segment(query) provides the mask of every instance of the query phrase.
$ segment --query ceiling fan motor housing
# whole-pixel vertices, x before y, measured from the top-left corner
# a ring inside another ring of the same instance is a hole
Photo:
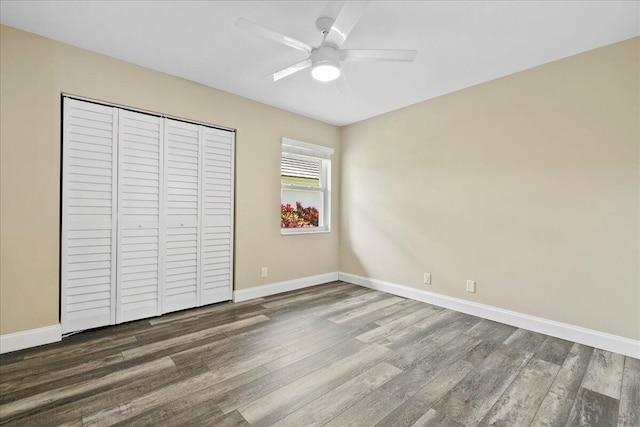
[[[319,47],[312,50],[311,56],[312,62],[312,66],[315,67],[319,65],[332,65],[339,68],[340,55],[338,49],[332,46],[328,45],[323,45]]]
[[[321,46],[312,50],[311,55],[312,66],[311,75],[317,80],[326,82],[334,80],[340,76],[340,69],[339,65],[340,57],[339,51],[336,47],[329,45],[321,45]]]

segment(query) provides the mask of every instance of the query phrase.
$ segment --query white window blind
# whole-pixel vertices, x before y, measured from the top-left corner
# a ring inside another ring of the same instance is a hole
[[[281,160],[281,172],[283,176],[306,178],[318,180],[320,179],[321,167],[319,160],[311,158],[298,158],[284,154]]]

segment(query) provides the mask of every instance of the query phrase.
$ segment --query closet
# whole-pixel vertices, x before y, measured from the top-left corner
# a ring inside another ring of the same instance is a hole
[[[64,333],[124,322],[231,299],[233,276],[234,131],[208,126],[64,96],[63,100],[61,230],[61,324]]]

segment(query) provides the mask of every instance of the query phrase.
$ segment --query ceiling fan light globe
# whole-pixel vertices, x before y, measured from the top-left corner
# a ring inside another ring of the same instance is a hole
[[[311,74],[314,79],[323,82],[329,82],[337,79],[340,75],[340,69],[334,65],[324,63],[326,64],[318,64],[313,67],[311,71]]]

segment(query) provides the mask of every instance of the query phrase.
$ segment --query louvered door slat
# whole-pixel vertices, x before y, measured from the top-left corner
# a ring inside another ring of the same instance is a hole
[[[200,126],[169,119],[165,119],[165,139],[164,143],[165,179],[164,183],[165,197],[164,213],[167,241],[164,266],[165,288],[163,303],[163,312],[169,312],[198,306],[198,269],[199,255],[197,250],[199,242],[199,215],[198,211],[199,191],[199,162]],[[175,241],[180,243],[177,247]]]
[[[118,275],[117,285],[118,289],[117,321],[122,322],[154,316],[161,314],[161,297],[162,277],[160,273],[161,229],[160,209],[161,185],[161,151],[163,135],[162,119],[158,117],[124,110],[120,110],[119,129],[119,148],[118,213],[119,218]],[[144,169],[137,168],[138,163],[144,165]]]
[[[62,225],[61,234],[61,325],[63,334],[115,323],[116,281],[116,199],[114,191],[117,177],[117,162],[114,156],[117,142],[118,116],[115,108],[64,98],[63,134]]]
[[[234,133],[211,128],[203,127],[202,156],[202,194],[200,207],[202,228],[200,249],[201,255],[200,271],[201,281],[201,293],[200,304],[208,304],[231,299],[232,286],[233,244],[233,173]]]

